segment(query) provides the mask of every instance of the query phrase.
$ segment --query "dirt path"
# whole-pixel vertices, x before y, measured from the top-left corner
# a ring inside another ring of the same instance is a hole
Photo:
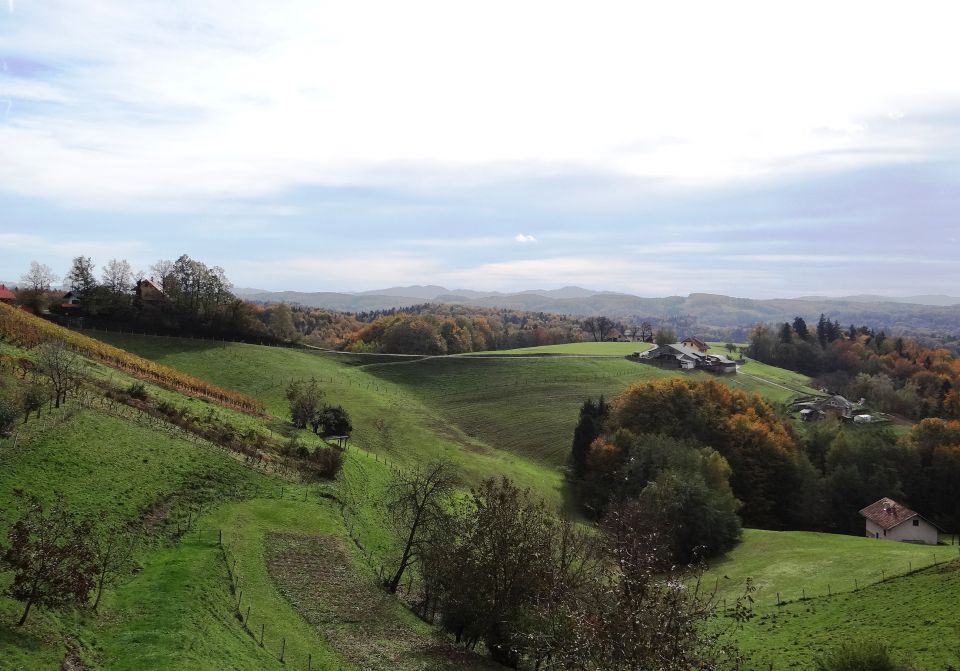
[[[305,536],[296,534],[270,533],[266,542],[268,571],[279,590],[295,609],[329,641],[339,653],[362,668],[372,671],[490,671],[501,668],[438,637],[418,631],[401,604],[381,590],[370,579],[355,570],[350,552],[341,538],[330,536]]]

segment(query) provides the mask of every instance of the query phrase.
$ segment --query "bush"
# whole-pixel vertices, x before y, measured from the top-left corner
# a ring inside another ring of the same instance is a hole
[[[309,461],[303,463],[303,470],[318,477],[331,479],[336,477],[343,465],[343,453],[339,450],[335,448],[325,448],[319,447],[314,450]]]
[[[868,640],[866,641],[854,641],[846,643],[833,650],[830,654],[821,657],[816,660],[816,671],[911,671],[916,668],[895,658],[886,644],[879,641]]]
[[[14,424],[20,416],[21,412],[20,404],[8,396],[0,396],[0,437],[5,437],[9,435]]]
[[[141,400],[145,400],[148,396],[145,386],[142,382],[132,382],[126,390],[127,395],[132,398]]]

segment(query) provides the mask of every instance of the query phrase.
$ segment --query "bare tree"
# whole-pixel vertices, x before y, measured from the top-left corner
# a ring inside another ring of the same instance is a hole
[[[448,515],[449,497],[454,490],[456,482],[452,469],[445,461],[435,461],[424,467],[417,467],[407,472],[398,473],[392,483],[388,501],[388,510],[394,527],[402,538],[403,548],[396,570],[386,585],[389,592],[395,593],[406,570],[420,560],[425,548],[432,538],[432,532],[443,524]]]
[[[115,582],[123,572],[129,569],[133,563],[134,542],[132,534],[127,530],[120,527],[111,527],[99,530],[98,534],[94,535],[92,540],[96,569],[96,586],[97,592],[92,608],[97,611],[105,585]]]
[[[174,263],[169,260],[165,260],[161,259],[150,266],[151,278],[162,287],[166,290],[165,283],[167,278],[172,276],[174,272]]]
[[[116,293],[121,293],[129,291],[132,285],[132,279],[133,275],[130,264],[125,260],[111,259],[104,267],[102,275],[102,279],[103,285],[107,287],[112,291]]]
[[[581,322],[581,328],[591,334],[594,340],[598,342],[604,341],[611,331],[615,328],[616,324],[610,318],[603,316],[597,317],[589,317]]]
[[[36,291],[46,291],[50,289],[51,285],[58,281],[58,277],[49,266],[45,264],[41,264],[36,261],[31,261],[29,271],[21,276],[21,282],[29,289]]]
[[[62,340],[49,340],[37,346],[37,370],[48,379],[55,395],[55,407],[59,408],[67,393],[78,385],[81,378],[83,360],[76,353],[69,349]]]
[[[653,338],[653,332],[652,325],[648,321],[644,321],[640,323],[639,332],[639,339],[643,342],[651,342]]]

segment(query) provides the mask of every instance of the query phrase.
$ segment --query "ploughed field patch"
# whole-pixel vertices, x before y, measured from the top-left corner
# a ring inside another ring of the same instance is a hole
[[[341,538],[330,536],[310,536],[286,533],[269,533],[266,540],[266,558],[269,574],[279,590],[295,609],[328,640],[337,652],[361,668],[373,671],[403,670],[443,671],[493,669],[501,668],[430,633],[426,626],[422,632],[397,617],[403,606],[376,586],[371,578],[356,570],[349,550]]]

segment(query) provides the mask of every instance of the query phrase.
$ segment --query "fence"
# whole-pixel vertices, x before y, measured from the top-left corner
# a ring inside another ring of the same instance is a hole
[[[907,561],[906,567],[901,566],[899,570],[879,569],[874,573],[865,577],[855,577],[842,583],[826,583],[826,589],[807,589],[801,586],[799,594],[776,591],[766,596],[765,603],[761,603],[760,598],[757,594],[753,594],[753,606],[781,607],[792,604],[809,601],[816,598],[824,598],[829,599],[835,596],[857,593],[868,587],[911,575],[952,561],[953,551],[947,548],[952,546],[936,546],[939,551],[932,553],[929,563]],[[735,612],[733,606],[728,607],[727,599],[722,599],[720,603],[721,613],[725,615]],[[956,546],[958,557],[957,561],[960,561],[960,546]]]

